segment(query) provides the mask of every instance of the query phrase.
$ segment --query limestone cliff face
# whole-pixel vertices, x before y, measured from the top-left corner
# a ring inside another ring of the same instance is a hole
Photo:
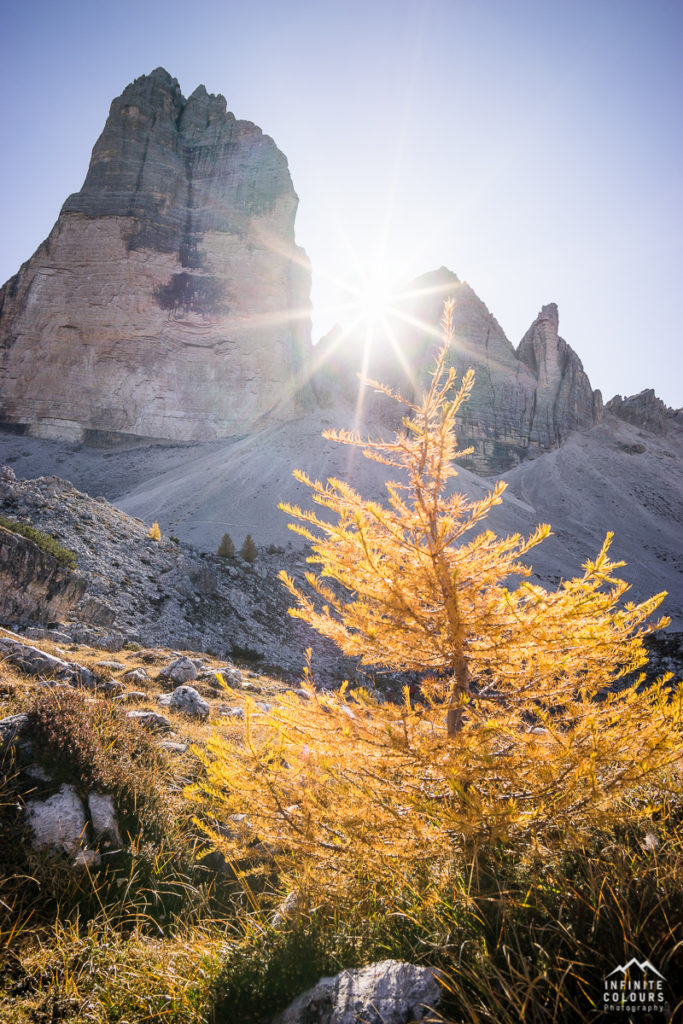
[[[55,558],[24,537],[0,526],[0,621],[12,623],[17,622],[25,623],[46,622],[52,619],[60,619],[75,607],[84,594],[88,582],[60,564]]]
[[[572,429],[593,424],[602,417],[602,399],[599,391],[594,392],[578,356],[558,334],[559,319],[557,305],[553,303],[543,307],[517,349],[517,358],[528,367],[536,379],[535,400],[529,433],[530,444],[543,448],[553,447],[562,443]]]
[[[326,403],[339,388],[349,399],[358,392],[356,373],[367,364],[365,375],[399,388],[406,397],[415,397],[432,364],[441,343],[437,327],[446,297],[455,299],[453,315],[454,339],[448,359],[461,376],[470,366],[475,370],[475,387],[460,416],[458,437],[463,447],[474,446],[474,453],[463,463],[481,473],[496,473],[514,466],[529,455],[559,446],[576,427],[593,425],[603,416],[600,392],[594,392],[576,354],[558,334],[558,314],[556,305],[545,306],[516,351],[495,319],[469,285],[443,267],[420,278],[393,300],[393,310],[388,316],[394,343],[388,343],[380,328],[367,351],[364,329],[348,337],[334,332],[320,343],[319,361],[322,367],[314,381],[321,400]],[[366,419],[379,419],[394,427],[397,407],[386,399],[369,394],[364,405]]]
[[[310,347],[310,276],[306,256],[294,243],[295,194],[284,155],[258,127],[227,112],[225,99],[199,87],[186,101],[175,79],[161,68],[129,85],[113,103],[81,191],[68,198],[48,239],[0,292],[0,421],[40,436],[95,440],[120,434],[184,440],[204,440],[242,433],[260,419],[288,417],[297,401],[298,374]]]

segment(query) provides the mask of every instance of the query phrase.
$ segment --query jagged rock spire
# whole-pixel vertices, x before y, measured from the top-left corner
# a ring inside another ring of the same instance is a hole
[[[580,359],[558,332],[559,326],[558,307],[554,302],[544,306],[518,346],[517,357],[532,373],[536,379],[533,410],[529,427],[530,444],[545,448],[562,443],[573,429],[594,424],[602,416],[602,399],[599,391],[593,391]]]

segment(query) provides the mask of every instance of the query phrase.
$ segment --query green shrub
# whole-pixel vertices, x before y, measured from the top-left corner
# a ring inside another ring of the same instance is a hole
[[[22,536],[30,540],[60,563],[70,568],[75,568],[77,560],[76,553],[65,547],[51,535],[44,532],[27,523],[0,516],[0,525],[11,532]]]

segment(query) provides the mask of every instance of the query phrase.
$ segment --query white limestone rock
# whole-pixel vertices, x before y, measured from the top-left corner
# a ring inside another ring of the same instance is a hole
[[[122,841],[118,825],[113,798],[110,794],[101,794],[93,791],[88,794],[88,808],[96,843],[102,848],[111,849],[117,849],[121,847]]]
[[[424,1019],[430,1011],[438,1006],[441,995],[441,987],[429,969],[398,961],[386,960],[363,968],[347,970],[331,978],[322,978],[317,985],[299,997],[282,1013],[272,1020],[272,1024],[341,1024],[410,1024]]]
[[[198,671],[194,661],[186,657],[182,657],[177,659],[162,669],[159,674],[159,678],[169,679],[170,681],[181,684],[196,680],[198,676]]]
[[[191,717],[195,717],[204,720],[209,717],[210,707],[207,701],[192,686],[181,685],[170,694],[166,694],[160,697],[158,701],[159,706],[171,709]]]
[[[87,829],[87,820],[84,806],[74,787],[63,783],[58,793],[45,800],[30,799],[26,803],[28,820],[34,835],[34,845],[39,848],[46,847],[72,854],[79,850],[85,838]]]

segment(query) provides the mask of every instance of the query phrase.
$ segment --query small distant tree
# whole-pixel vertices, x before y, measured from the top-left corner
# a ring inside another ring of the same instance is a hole
[[[218,548],[217,554],[221,557],[226,558],[232,558],[235,554],[235,547],[230,535],[226,532],[223,536]]]
[[[151,527],[147,535],[148,538],[158,542],[160,541],[162,536],[160,528],[158,522],[154,522]]]
[[[240,554],[243,559],[249,563],[253,563],[257,556],[257,548],[251,534],[247,534],[240,550]]]

